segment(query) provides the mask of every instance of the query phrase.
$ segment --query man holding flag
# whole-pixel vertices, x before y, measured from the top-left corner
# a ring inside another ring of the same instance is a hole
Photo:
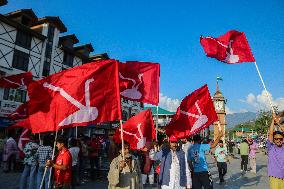
[[[130,147],[130,143],[124,142],[124,149],[122,153],[122,146],[120,143],[120,155],[113,159],[110,165],[110,167],[108,175],[108,180],[109,182],[108,189],[143,189],[143,188],[141,172],[138,160],[132,155],[131,155],[129,151]]]
[[[156,160],[160,160],[161,161],[160,168],[161,171],[159,175],[159,179],[158,182],[160,186],[161,184],[161,189],[188,189],[192,188],[192,182],[191,175],[188,164],[187,158],[184,151],[180,149],[178,149],[178,139],[173,135],[169,138],[170,143],[170,147],[169,148],[165,148],[160,151],[156,153],[155,158]]]
[[[203,186],[204,188],[205,189],[209,189],[213,187],[211,182],[210,179],[210,175],[208,171],[208,166],[206,160],[205,153],[209,151],[211,149],[216,147],[217,146],[222,135],[221,133],[222,133],[220,125],[219,126],[219,133],[217,137],[212,144],[201,144],[201,136],[198,134],[193,137],[194,144],[191,147],[188,152],[188,156],[189,166],[191,167],[192,175],[192,185],[194,189],[202,189]]]

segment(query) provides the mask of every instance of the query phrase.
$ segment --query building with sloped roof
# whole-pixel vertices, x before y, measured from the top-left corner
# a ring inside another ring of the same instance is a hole
[[[96,54],[91,54],[94,52],[94,48],[91,43],[83,44],[78,44],[79,40],[75,34],[64,34],[68,30],[62,20],[57,16],[47,16],[40,18],[36,15],[32,9],[22,9],[4,14],[0,14],[0,77],[18,74],[25,72],[32,72],[34,80],[37,80],[62,71],[68,69],[90,62],[109,59],[108,53]],[[0,119],[5,119],[5,123],[8,121],[4,118],[8,115],[12,113],[23,103],[27,100],[27,90],[0,88]],[[121,99],[122,109],[125,121],[134,115],[143,110],[143,103],[136,102],[124,99]]]
[[[78,66],[88,62],[95,61],[108,57],[107,55],[100,55],[96,56],[91,54],[94,50],[94,49],[91,43],[77,45],[79,41],[75,34],[63,35],[67,32],[67,28],[59,17],[55,16],[47,16],[40,18],[34,13],[32,9],[21,9],[5,14],[0,14],[0,77],[17,74],[25,72],[31,72],[35,80]],[[4,116],[11,113],[22,103],[26,101],[27,97],[26,91],[11,89],[0,89],[0,116]]]
[[[158,107],[158,114],[157,111],[157,107],[145,107],[144,110],[146,110],[150,108],[152,110],[153,118],[156,124],[157,118],[158,116],[158,127],[165,127],[170,121],[175,113],[176,112],[171,112],[167,110],[160,107]]]

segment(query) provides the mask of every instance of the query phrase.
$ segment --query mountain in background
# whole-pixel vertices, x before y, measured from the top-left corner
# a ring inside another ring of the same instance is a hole
[[[256,119],[257,115],[257,113],[251,112],[243,112],[245,113],[241,113],[227,114],[226,117],[227,127],[225,128],[229,129],[232,128],[237,125],[243,123],[247,122],[252,120],[253,121]]]

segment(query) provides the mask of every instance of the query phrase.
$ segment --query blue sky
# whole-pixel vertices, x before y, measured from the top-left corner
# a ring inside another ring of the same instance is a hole
[[[149,61],[161,63],[161,105],[169,109],[174,109],[182,98],[194,90],[207,83],[213,96],[216,86],[216,76],[221,76],[224,80],[220,85],[221,91],[228,100],[227,107],[230,112],[255,111],[267,107],[268,104],[264,95],[262,86],[253,63],[247,63],[235,65],[228,65],[206,57],[200,45],[199,40],[200,35],[217,37],[232,29],[245,32],[253,53],[258,64],[268,89],[272,94],[273,100],[280,108],[284,110],[284,36],[284,0],[269,1],[261,0],[250,0],[230,1],[226,0],[198,1],[178,0],[180,1],[164,0],[80,0],[9,0],[8,4],[0,8],[1,14],[24,8],[32,8],[38,17],[49,16],[59,16],[69,30],[66,34],[75,33],[81,44],[92,42],[96,53],[108,53],[110,57],[124,61],[128,60]]]

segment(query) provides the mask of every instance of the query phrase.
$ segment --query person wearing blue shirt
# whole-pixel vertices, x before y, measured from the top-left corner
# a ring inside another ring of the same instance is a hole
[[[189,165],[191,169],[192,173],[192,188],[195,189],[202,189],[203,186],[204,188],[205,189],[209,189],[213,188],[212,183],[210,183],[210,180],[208,170],[208,166],[206,160],[205,153],[211,149],[216,147],[221,137],[221,132],[219,127],[219,131],[218,136],[213,143],[209,144],[201,144],[201,136],[197,134],[193,136],[193,139],[194,143],[190,148],[188,152],[188,157]]]

